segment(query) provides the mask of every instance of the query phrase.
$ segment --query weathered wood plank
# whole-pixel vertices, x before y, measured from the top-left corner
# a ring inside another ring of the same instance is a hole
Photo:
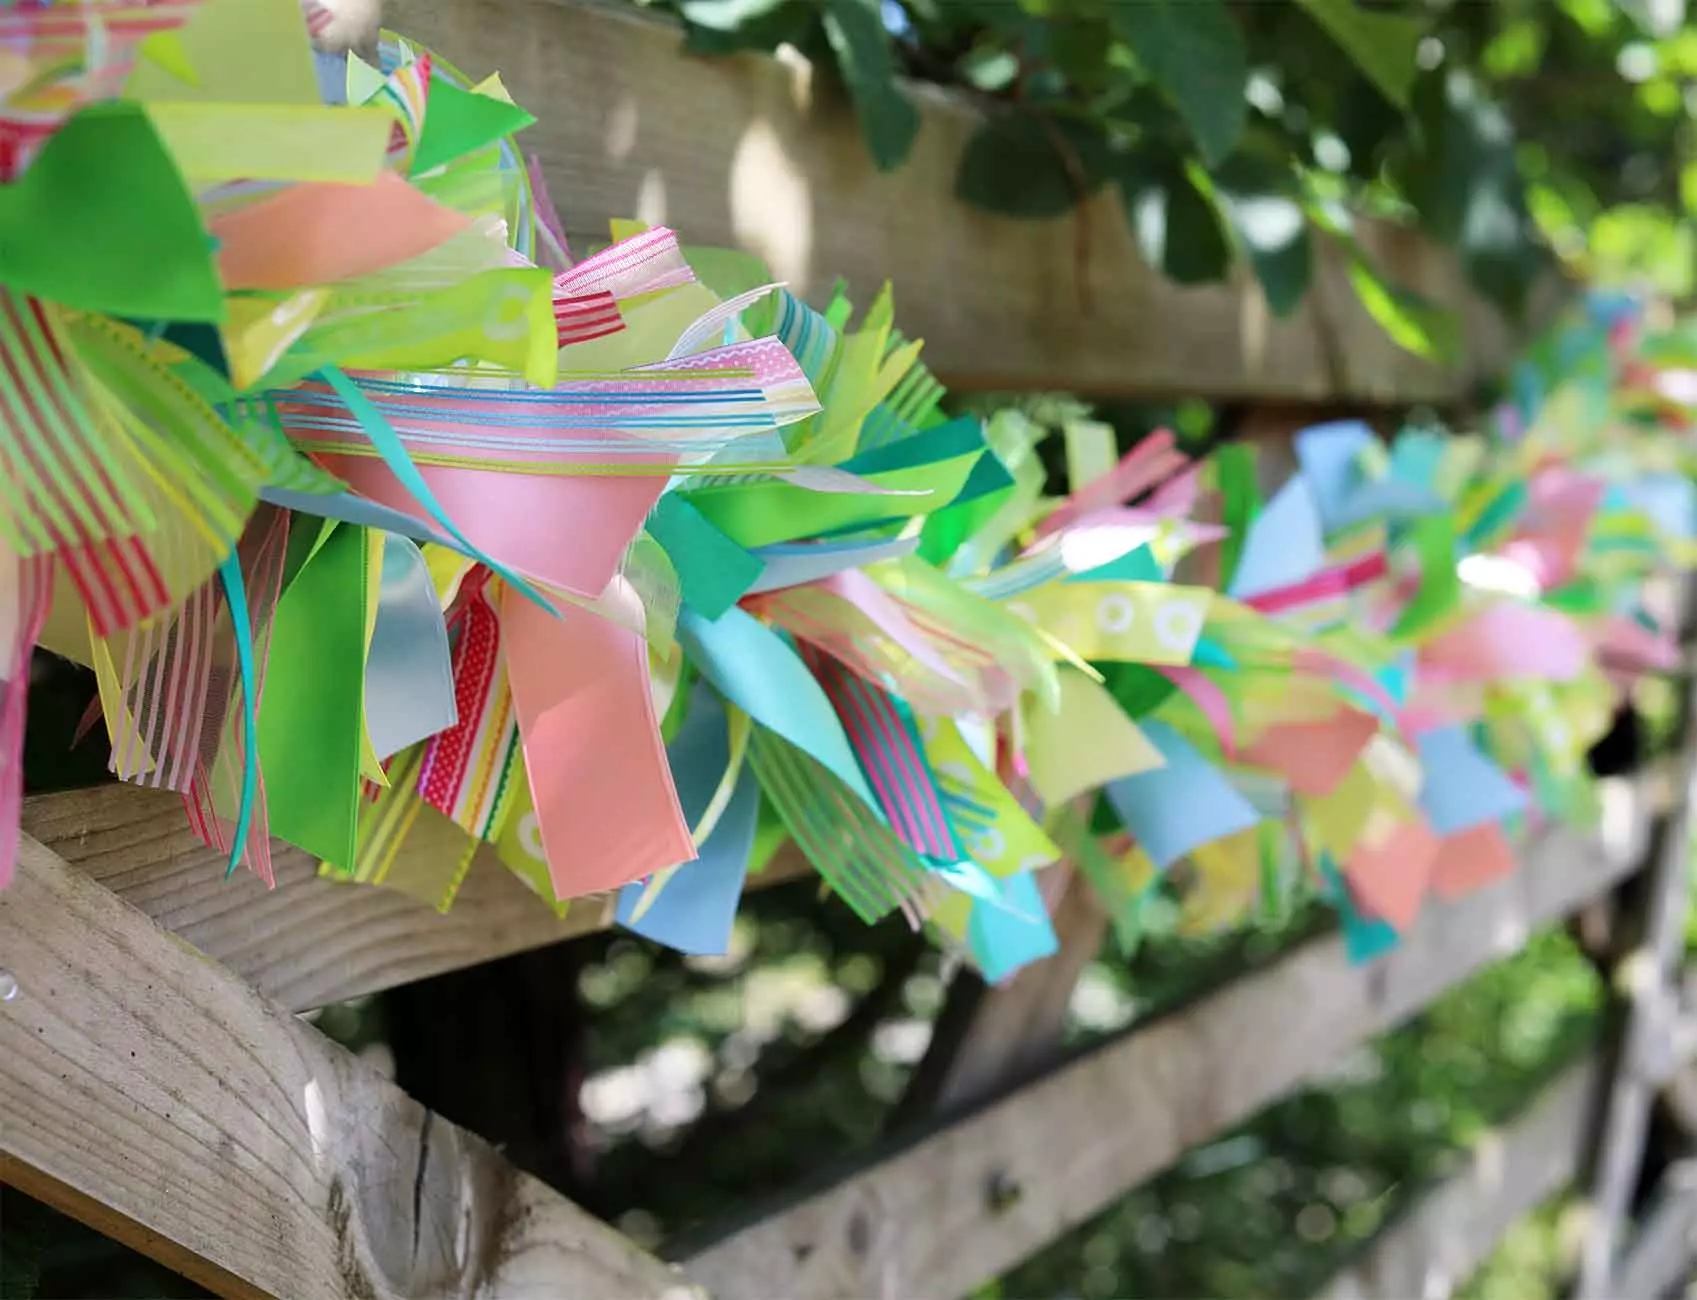
[[[1679,999],[1678,981],[1691,888],[1692,799],[1697,797],[1697,691],[1694,687],[1686,711],[1686,734],[1678,761],[1678,803],[1664,833],[1655,864],[1643,945],[1623,961],[1616,981],[1631,1004],[1597,1148],[1591,1213],[1582,1250],[1576,1300],[1613,1300],[1618,1293],[1614,1277],[1619,1242],[1638,1176],[1656,1087],[1654,1060],[1673,1026]]]
[[[1467,342],[1455,367],[1439,368],[1397,348],[1359,306],[1338,250],[1320,239],[1313,291],[1291,318],[1278,320],[1247,276],[1226,285],[1184,289],[1151,270],[1139,257],[1117,197],[1090,201],[1080,217],[1028,223],[993,217],[956,202],[952,186],[960,154],[979,120],[975,110],[928,87],[913,88],[924,122],[906,165],[890,175],[877,172],[845,104],[798,59],[685,58],[676,28],[618,8],[551,0],[407,0],[390,21],[478,76],[498,69],[516,98],[540,119],[522,139],[541,159],[563,221],[575,243],[605,241],[608,218],[635,216],[672,225],[690,242],[759,253],[794,291],[817,301],[841,275],[863,304],[887,278],[895,285],[903,331],[927,342],[926,360],[946,383],[965,388],[1367,402],[1456,401],[1481,377],[1495,378],[1510,359],[1513,339],[1499,316],[1466,289],[1455,258],[1408,232],[1366,222],[1361,233],[1388,275],[1432,299],[1461,308]],[[1088,305],[1080,305],[1078,250],[1082,240]]]
[[[1686,1161],[1669,1168],[1631,1245],[1620,1260],[1610,1286],[1610,1300],[1663,1300],[1697,1268],[1697,1163]]]
[[[1509,1124],[1480,1136],[1468,1154],[1464,1167],[1434,1188],[1378,1234],[1363,1252],[1319,1293],[1319,1300],[1446,1300],[1469,1279],[1515,1222],[1576,1178],[1587,1150],[1585,1126],[1594,1109],[1603,1070],[1601,1059],[1591,1057],[1567,1069]]]
[[[0,1177],[225,1295],[300,1300],[406,1297],[676,1297],[689,1294],[673,1271],[528,1176],[517,1173],[488,1145],[427,1112],[374,1071],[26,836],[21,843],[18,879],[0,898],[0,956],[18,989],[0,1010]]]
[[[1108,919],[1087,880],[1067,866],[1049,869],[1064,872],[1061,895],[1051,917],[1060,949],[1052,956],[1020,971],[1001,986],[990,987],[969,971],[956,977],[972,983],[953,989],[929,1050],[901,1104],[903,1116],[960,1112],[1034,1077],[1053,1062],[1059,1052],[1072,994],[1080,975],[1101,947]],[[942,1023],[960,1017],[955,1025]]]
[[[609,898],[581,899],[562,921],[486,850],[475,865],[453,907],[446,915],[394,890],[345,884],[318,878],[314,858],[279,841],[273,844],[276,889],[270,890],[247,872],[225,880],[223,855],[206,848],[190,832],[177,796],[121,784],[37,797],[26,800],[22,824],[27,833],[281,1004],[298,1012],[608,927],[612,920]],[[751,881],[751,888],[795,877],[806,864],[788,854]]]
[[[1527,848],[1523,869],[1456,904],[1434,906],[1397,951],[1367,971],[1352,969],[1338,936],[1323,938],[1173,1016],[1154,1021],[921,1141],[873,1156],[862,1168],[781,1213],[757,1221],[688,1258],[687,1270],[721,1299],[958,1295],[997,1275],[1203,1142],[1300,1086],[1349,1048],[1394,1026],[1447,988],[1522,945],[1531,931],[1566,914],[1633,871],[1643,851],[1651,804],[1642,781],[1613,784],[1600,836],[1548,833]]]

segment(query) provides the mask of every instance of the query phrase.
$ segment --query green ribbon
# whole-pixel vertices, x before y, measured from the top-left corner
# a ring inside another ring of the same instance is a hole
[[[0,188],[0,285],[70,307],[119,317],[186,322],[219,322],[224,316],[223,289],[214,265],[212,244],[179,171],[140,104],[111,101],[83,109],[52,135],[22,177]]]

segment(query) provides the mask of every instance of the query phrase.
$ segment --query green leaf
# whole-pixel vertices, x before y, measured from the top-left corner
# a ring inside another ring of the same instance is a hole
[[[809,35],[816,32],[817,14],[804,0],[780,0],[775,5],[764,0],[687,0],[678,10],[685,21],[686,51],[691,54],[725,55],[750,51],[769,52],[786,43],[803,49],[810,44]]]
[[[1382,278],[1358,249],[1352,253],[1349,269],[1350,281],[1365,309],[1398,346],[1434,361],[1445,362],[1454,358],[1460,351],[1460,328],[1454,314],[1420,295],[1394,285]]]
[[[1242,32],[1222,0],[1134,0],[1112,6],[1112,17],[1150,77],[1175,104],[1197,142],[1205,162],[1215,164],[1231,152],[1242,134],[1246,113],[1247,56]]]
[[[1519,314],[1531,285],[1545,263],[1534,236],[1516,155],[1514,130],[1503,112],[1467,73],[1453,72],[1426,79],[1416,91],[1415,106],[1425,147],[1405,165],[1401,179],[1405,195],[1419,212],[1422,226],[1437,239],[1459,250],[1469,281],[1511,314]]]
[[[1296,0],[1355,62],[1362,72],[1392,104],[1407,109],[1411,90],[1419,70],[1415,52],[1425,30],[1425,22],[1417,17],[1363,11],[1354,0]]]
[[[1128,155],[1119,159],[1114,178],[1121,191],[1124,207],[1138,247],[1147,262],[1181,284],[1213,282],[1224,278],[1232,257],[1218,211],[1189,175],[1180,159],[1170,155]]]
[[[1296,176],[1288,167],[1254,155],[1236,154],[1212,173],[1217,202],[1257,277],[1271,310],[1280,317],[1290,314],[1302,300],[1311,279],[1313,259],[1312,237],[1304,208],[1298,200]]]
[[[956,194],[959,199],[999,215],[1029,219],[1053,218],[1069,212],[1080,199],[1099,188],[1113,161],[1105,135],[1094,125],[1067,119],[1050,119],[1031,112],[1009,112],[985,120],[966,145],[956,180]]]
[[[862,133],[880,170],[893,170],[906,159],[919,127],[919,113],[897,84],[891,37],[883,23],[880,0],[824,0],[823,27],[858,113]]]

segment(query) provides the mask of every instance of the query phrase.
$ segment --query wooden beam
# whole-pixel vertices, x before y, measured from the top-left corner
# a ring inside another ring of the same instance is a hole
[[[1340,251],[1319,237],[1313,289],[1292,317],[1279,321],[1247,274],[1223,285],[1182,289],[1142,262],[1117,198],[1104,193],[1075,216],[1033,223],[989,216],[952,197],[958,161],[980,118],[975,110],[929,86],[911,88],[924,121],[907,163],[893,174],[877,172],[844,100],[801,59],[685,57],[677,28],[628,9],[563,0],[407,0],[392,21],[476,77],[498,69],[515,98],[539,118],[520,140],[540,157],[557,207],[577,249],[606,240],[609,217],[633,217],[674,226],[688,243],[744,249],[760,255],[792,290],[819,303],[840,275],[863,305],[886,279],[894,283],[902,331],[926,342],[926,360],[945,383],[965,389],[1057,389],[1079,393],[1397,404],[1464,401],[1479,378],[1496,378],[1512,358],[1514,339],[1499,315],[1466,288],[1456,258],[1408,231],[1364,221],[1359,234],[1388,276],[1433,300],[1459,308],[1466,342],[1454,367],[1437,367],[1397,348],[1358,304]]]
[[[609,897],[580,899],[562,921],[486,850],[481,853],[452,909],[446,915],[388,888],[352,885],[319,878],[313,857],[278,840],[273,845],[275,890],[246,872],[225,880],[223,855],[206,848],[190,831],[179,798],[168,793],[117,784],[25,800],[23,830],[282,1005],[298,1012],[606,928],[612,923]],[[807,864],[789,853],[749,883],[752,888],[796,877]]]
[[[987,1278],[996,1276],[1173,1162],[1179,1156],[1299,1087],[1352,1047],[1398,1024],[1441,992],[1522,946],[1532,931],[1567,914],[1630,873],[1641,857],[1651,807],[1642,782],[1620,782],[1609,787],[1601,836],[1548,833],[1528,847],[1521,870],[1454,904],[1434,904],[1397,951],[1367,970],[1352,969],[1339,936],[1326,936],[1179,1012],[1142,1026],[980,1111],[895,1151],[886,1151],[802,1202],[732,1233],[687,1259],[688,1272],[721,1299],[960,1295]]]
[[[26,836],[20,846],[18,878],[0,897],[0,955],[17,988],[0,1012],[0,1178],[225,1296],[334,1300],[438,1296],[551,1298],[564,1295],[675,1298],[690,1294],[673,1271],[532,1178],[515,1172],[488,1144],[425,1111],[376,1072]]]
[[[989,987],[973,971],[960,971],[928,1051],[901,1102],[902,1120],[930,1114],[962,1112],[1042,1073],[1059,1055],[1071,998],[1080,975],[1101,947],[1108,919],[1088,881],[1068,866],[1059,866],[1062,892],[1051,918],[1060,949],[1053,955],[1018,972],[1002,986]]]
[[[1692,799],[1697,796],[1697,688],[1692,689],[1685,712],[1686,735],[1677,762],[1679,788],[1675,812],[1664,829],[1650,883],[1644,943],[1622,961],[1615,980],[1629,1007],[1615,1074],[1597,1143],[1590,1218],[1582,1250],[1575,1300],[1613,1300],[1618,1295],[1614,1275],[1621,1236],[1639,1175],[1654,1095],[1658,1087],[1656,1061],[1675,1025],[1686,922],[1691,895]]]
[[[1517,1221],[1575,1179],[1587,1155],[1586,1125],[1594,1110],[1603,1071],[1601,1059],[1591,1056],[1567,1069],[1510,1122],[1475,1139],[1462,1169],[1437,1185],[1373,1238],[1361,1253],[1318,1293],[1318,1300],[1447,1300],[1468,1280]]]
[[[1697,1162],[1687,1160],[1670,1167],[1656,1191],[1642,1225],[1619,1262],[1610,1289],[1611,1300],[1662,1300],[1690,1276],[1697,1263]]]

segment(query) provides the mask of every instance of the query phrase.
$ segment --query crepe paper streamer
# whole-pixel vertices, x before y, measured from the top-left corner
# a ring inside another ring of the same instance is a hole
[[[231,289],[284,289],[328,283],[374,272],[421,255],[469,227],[466,217],[429,199],[393,173],[383,172],[369,185],[303,182],[214,217],[208,225],[218,244],[217,264],[225,286]],[[183,317],[183,313],[150,313],[192,319],[217,317]]]
[[[709,621],[719,617],[758,582],[766,566],[763,560],[733,543],[693,507],[687,498],[674,492],[662,495],[644,528],[666,551],[678,571],[684,601]]]
[[[935,864],[955,863],[963,854],[946,816],[937,782],[929,769],[911,713],[897,699],[827,655],[804,649],[802,656],[833,705],[860,766],[875,791],[880,808],[903,843]]]
[[[387,534],[382,556],[375,622],[367,654],[364,703],[367,733],[377,757],[383,760],[454,725],[457,719],[447,632],[422,551],[410,539]]]
[[[1163,759],[1161,765],[1105,783],[1104,793],[1125,827],[1161,871],[1203,844],[1249,829],[1260,820],[1255,810],[1210,763],[1163,721],[1145,720],[1141,731]]]
[[[1007,608],[1068,646],[1085,659],[1167,664],[1188,664],[1208,616],[1212,596],[1206,589],[1173,586],[1165,583],[1063,583],[1046,585],[1008,603]]]
[[[500,601],[501,641],[524,745],[524,762],[540,833],[557,897],[617,887],[696,856],[659,740],[649,687],[646,647],[640,635],[600,617],[571,612],[557,618],[508,592]]]
[[[1432,888],[1442,897],[1452,899],[1461,897],[1493,881],[1514,873],[1518,868],[1516,857],[1500,826],[1494,823],[1485,823],[1448,836],[1442,841],[1432,868]]]
[[[252,105],[155,102],[146,106],[147,116],[184,176],[201,183],[240,180],[327,182],[370,185],[382,168],[394,118],[386,111],[297,105]]]
[[[899,558],[914,553],[918,540],[910,537],[871,542],[843,541],[779,543],[749,552],[762,563],[762,570],[745,593],[754,595],[817,581],[843,571],[866,568],[883,560]]]
[[[732,608],[712,623],[687,607],[680,615],[677,634],[692,662],[728,702],[815,760],[872,809],[879,807],[826,693],[794,649],[769,628],[742,609]]]
[[[1062,668],[1059,673],[1059,704],[1052,710],[1033,703],[1023,714],[1026,731],[1026,757],[1030,783],[1047,806],[1054,807],[1120,778],[1160,767],[1164,762],[1161,752],[1123,712],[1100,684],[1073,668]]]
[[[0,188],[0,284],[13,292],[38,296],[66,307],[144,319],[215,322],[223,318],[224,296],[198,211],[173,161],[140,105],[126,103],[92,104],[54,133],[24,174]]]
[[[320,858],[345,869],[354,862],[358,818],[360,753],[363,741],[366,553],[363,535],[356,529],[338,526],[325,539],[279,600],[273,624],[263,697],[259,701],[256,733],[261,765],[271,778],[267,782],[268,815],[274,833]]]
[[[1244,600],[1306,582],[1324,569],[1326,562],[1319,513],[1310,487],[1303,478],[1292,478],[1279,490],[1249,525],[1241,556],[1227,591],[1234,599]]]
[[[413,464],[404,446],[382,414],[355,384],[337,370],[330,369],[323,372],[325,381],[346,404],[376,447],[384,465],[403,489],[467,552],[498,574],[518,593],[550,613],[553,609],[540,593],[503,564],[488,556],[468,540],[439,502],[426,477]]]
[[[968,947],[984,979],[991,984],[1001,983],[1022,968],[1057,952],[1059,945],[1033,872],[1022,872],[1003,879],[1004,902],[1001,906],[981,901],[973,902],[967,929]]]
[[[1418,739],[1421,773],[1420,804],[1436,833],[1447,837],[1480,825],[1517,815],[1525,809],[1525,793],[1477,749],[1463,727],[1452,726],[1422,734]]]

